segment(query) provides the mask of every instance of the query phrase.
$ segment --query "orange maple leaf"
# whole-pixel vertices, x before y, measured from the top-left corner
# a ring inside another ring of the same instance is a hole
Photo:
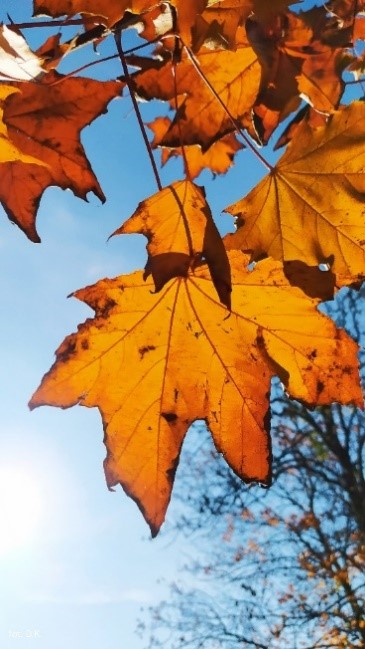
[[[130,64],[141,67],[141,71],[133,74],[133,86],[137,95],[145,99],[155,98],[170,101],[176,108],[176,89],[178,97],[178,108],[177,113],[170,127],[160,142],[163,146],[178,147],[182,144],[200,144],[204,152],[215,141],[235,130],[235,126],[225,110],[214,95],[187,55],[183,53],[182,62],[176,65],[176,88],[173,73],[173,65],[170,58],[162,61],[133,57],[129,57]],[[260,81],[260,67],[256,55],[251,47],[243,46],[235,52],[221,50],[217,52],[202,49],[199,53],[199,66],[204,76],[211,84],[237,123],[244,127],[252,123],[251,110],[258,92]]]
[[[170,158],[183,155],[186,161],[188,176],[192,179],[196,178],[203,170],[207,168],[211,170],[213,174],[225,174],[233,164],[234,155],[245,146],[237,140],[235,135],[230,133],[213,143],[206,151],[202,151],[200,145],[185,145],[183,153],[182,147],[160,147],[160,143],[171,126],[171,120],[166,117],[158,117],[152,122],[147,125],[154,132],[154,139],[152,143],[152,148],[161,148],[161,165],[165,165]]]
[[[80,131],[100,114],[104,112],[109,101],[120,94],[122,86],[118,81],[103,82],[84,78],[64,78],[54,72],[50,72],[38,83],[18,83],[13,86],[19,90],[6,98],[3,105],[3,120],[7,129],[8,137],[12,143],[21,153],[18,159],[14,158],[1,160],[0,199],[7,214],[26,234],[34,242],[40,241],[35,224],[37,209],[44,190],[51,185],[72,189],[75,195],[87,201],[87,193],[91,191],[104,203],[105,197],[86,157],[80,141]],[[34,165],[24,163],[24,156],[30,156],[37,161]]]
[[[142,233],[148,238],[148,259],[145,276],[152,274],[157,292],[171,279],[178,276],[186,277],[190,269],[196,266],[203,259],[207,262],[213,282],[221,302],[230,308],[231,288],[231,274],[227,254],[205,198],[205,190],[189,181],[177,181],[148,199],[140,203],[136,211],[114,234]]]
[[[301,261],[311,265],[329,262],[334,273],[353,281],[363,274],[365,258],[365,180],[363,171],[365,166],[364,131],[365,107],[362,102],[355,102],[336,113],[327,124],[314,130],[304,121],[297,129],[286,151],[276,166],[247,196],[225,210],[236,216],[237,232],[227,235],[225,241],[228,249],[238,248],[252,251],[254,259],[266,253],[276,259]]]
[[[209,427],[216,445],[234,471],[246,481],[270,482],[270,444],[267,432],[270,382],[273,375],[278,374],[292,396],[309,404],[326,403],[336,400],[346,403],[363,403],[358,381],[357,346],[343,330],[338,330],[330,319],[317,311],[317,302],[289,285],[279,263],[268,260],[259,263],[251,273],[244,268],[248,258],[236,251],[230,258],[233,275],[232,311],[228,318],[226,309],[217,301],[214,287],[207,266],[196,269],[186,278],[174,278],[156,295],[151,292],[152,284],[144,281],[140,272],[110,280],[104,280],[73,294],[96,311],[95,318],[87,320],[76,333],[67,337],[57,351],[57,360],[30,401],[31,408],[46,404],[66,408],[77,404],[99,408],[103,420],[107,453],[104,468],[109,489],[119,483],[137,503],[149,524],[153,535],[157,533],[165,517],[183,439],[191,423],[203,418]]]

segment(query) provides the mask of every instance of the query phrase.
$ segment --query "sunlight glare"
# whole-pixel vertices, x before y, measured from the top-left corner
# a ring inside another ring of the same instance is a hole
[[[28,467],[7,467],[0,466],[0,550],[0,557],[22,548],[27,548],[33,542],[38,529],[42,511],[42,501],[39,482],[35,476]]]

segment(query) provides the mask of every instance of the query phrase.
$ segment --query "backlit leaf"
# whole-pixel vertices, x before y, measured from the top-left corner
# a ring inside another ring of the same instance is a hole
[[[37,79],[45,74],[42,59],[36,54],[32,52],[21,34],[14,28],[10,29],[5,25],[0,25],[0,79],[7,81],[20,80],[27,81]]]
[[[267,260],[260,262],[252,272],[245,270],[246,257],[237,252],[230,255],[233,277],[232,311],[228,318],[226,309],[219,302],[207,268],[203,266],[187,278],[174,278],[156,296],[150,282],[145,283],[140,272],[110,280],[105,279],[74,294],[95,310],[95,318],[88,320],[63,342],[57,352],[57,360],[30,401],[31,408],[46,404],[66,408],[77,404],[99,408],[103,419],[107,456],[104,464],[107,484],[111,488],[119,483],[137,503],[155,535],[163,522],[184,437],[189,426],[195,419],[204,419],[209,427],[217,448],[236,473],[247,481],[270,482],[270,445],[267,431],[270,382],[272,375],[278,374],[292,396],[311,404],[337,401],[360,404],[362,399],[358,381],[357,345],[328,318],[316,310],[317,302],[289,285],[278,263]]]
[[[80,131],[104,111],[110,100],[120,94],[121,84],[117,82],[102,82],[84,78],[64,78],[54,72],[50,72],[38,83],[17,83],[16,87],[19,91],[12,94],[5,100],[3,120],[7,126],[8,136],[13,144],[22,154],[19,159],[1,160],[0,199],[10,219],[16,223],[32,241],[36,242],[40,240],[36,230],[35,221],[39,202],[44,190],[51,185],[72,189],[75,195],[86,200],[88,192],[93,192],[100,200],[104,201],[104,195],[87,159],[80,141]],[[24,154],[37,159],[37,166],[24,165]]]
[[[233,164],[234,157],[237,152],[245,147],[239,142],[234,134],[229,134],[214,142],[206,151],[202,151],[201,145],[184,145],[184,153],[187,164],[189,177],[192,179],[196,178],[205,168],[210,169],[213,174],[225,174]],[[159,146],[171,124],[171,120],[166,117],[159,117],[147,125],[154,133],[154,139],[152,143],[153,149]],[[161,147],[161,159],[162,165],[166,164],[168,160],[174,157],[183,155],[181,147]]]
[[[302,97],[319,112],[332,113],[337,106],[343,91],[343,83],[341,77],[342,66],[339,56],[341,48],[334,48],[320,42],[312,22],[305,13],[298,15],[290,12],[278,16],[274,16],[270,22],[262,24],[253,18],[248,20],[246,27],[250,42],[257,54],[262,68],[262,77],[260,91],[254,109],[256,127],[260,140],[266,143],[280,122],[292,112],[298,110]]]
[[[160,144],[175,148],[183,144],[200,144],[204,151],[216,140],[235,130],[231,120],[189,58],[185,53],[182,60],[176,67],[176,75],[177,93],[181,98],[176,116]],[[211,52],[206,50],[199,52],[198,60],[201,71],[211,84],[235,120],[243,127],[251,123],[251,109],[256,98],[260,82],[260,67],[256,55],[250,46],[239,48],[236,52],[225,51]],[[136,94],[145,99],[157,98],[175,103],[175,87],[171,60],[164,61],[130,57],[130,63],[143,69],[132,77]]]
[[[186,277],[190,269],[203,259],[207,262],[213,282],[222,303],[230,308],[231,286],[231,273],[226,251],[213,219],[202,188],[189,181],[178,181],[139,204],[136,211],[114,234],[142,233],[147,237],[148,262],[146,268],[146,275],[151,273],[155,283],[156,291],[160,291],[167,281],[177,276]]]
[[[238,248],[251,251],[255,259],[266,253],[277,259],[302,261],[310,265],[329,262],[334,273],[357,279],[357,275],[363,275],[365,259],[365,162],[364,133],[365,105],[361,102],[356,102],[337,112],[327,124],[314,130],[304,122],[298,127],[286,151],[274,169],[244,198],[225,210],[237,217],[237,232],[226,237],[227,249]]]

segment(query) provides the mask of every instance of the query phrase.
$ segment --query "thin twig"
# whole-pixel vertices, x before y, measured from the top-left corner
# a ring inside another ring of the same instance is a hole
[[[119,54],[115,54],[99,59],[97,59],[82,66],[72,71],[65,75],[60,79],[59,79],[52,85],[56,85],[63,82],[66,79],[80,73],[89,68],[114,59],[119,58]],[[125,56],[134,53],[139,50],[150,46],[151,42],[155,42],[155,41],[143,43],[137,46],[131,48],[123,53]],[[157,37],[155,40],[157,41]]]
[[[151,147],[142,118],[137,101],[135,96],[131,78],[129,72],[122,45],[122,38],[121,31],[120,29],[115,34],[115,41],[119,57],[121,62],[126,82],[128,87],[135,112],[151,164],[159,192],[162,190],[162,185],[156,164]]]
[[[28,29],[42,27],[50,28],[51,27],[59,27],[57,26],[65,27],[77,25],[82,25],[84,21],[82,19],[60,20],[52,20],[51,17],[49,21],[32,22],[16,23],[11,22],[10,25],[19,29]]]
[[[185,145],[183,140],[180,120],[178,118],[177,123],[179,133],[180,145],[183,160],[184,168],[184,172],[189,181],[192,181],[191,177],[188,163],[186,154]],[[176,63],[174,60],[172,66],[172,71],[174,86],[175,101],[176,107],[176,111],[178,108],[178,99],[177,86],[176,67]]]

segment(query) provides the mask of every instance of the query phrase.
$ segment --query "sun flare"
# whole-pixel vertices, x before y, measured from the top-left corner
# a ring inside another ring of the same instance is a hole
[[[28,467],[5,467],[0,465],[0,516],[1,522],[0,545],[0,556],[7,555],[15,550],[28,547],[36,536],[42,514],[42,501],[40,485],[36,477]]]

